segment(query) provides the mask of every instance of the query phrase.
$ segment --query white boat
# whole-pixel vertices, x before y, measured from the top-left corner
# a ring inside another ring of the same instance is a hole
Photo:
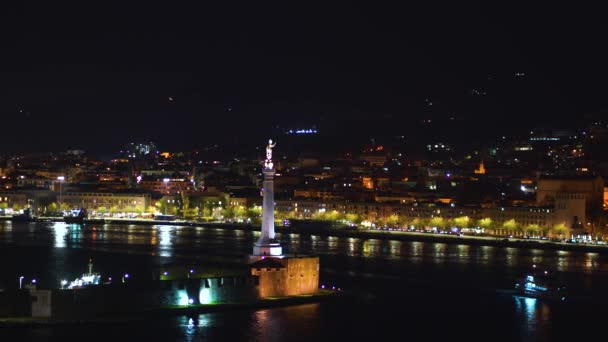
[[[74,289],[81,288],[85,286],[95,285],[99,285],[101,277],[98,273],[93,273],[93,266],[91,258],[88,265],[88,273],[84,274],[79,278],[77,278],[73,281],[66,287],[69,289]]]
[[[527,297],[542,299],[565,301],[567,296],[566,287],[560,280],[557,274],[548,270],[539,268],[534,264],[532,270],[516,280],[515,286],[516,294]]]

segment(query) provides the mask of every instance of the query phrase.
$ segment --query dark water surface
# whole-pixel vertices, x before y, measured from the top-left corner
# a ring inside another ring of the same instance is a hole
[[[137,320],[128,322],[46,327],[0,329],[0,341],[132,340],[171,341],[336,341],[437,340],[548,341],[578,339],[603,334],[608,312],[608,256],[593,253],[541,250],[420,242],[312,236],[303,234],[278,235],[288,253],[313,253],[321,256],[321,283],[357,293],[356,297],[347,302],[331,302],[257,311],[241,311]],[[235,262],[251,251],[251,246],[260,234],[246,231],[214,228],[126,225],[77,226],[60,223],[22,223],[0,222],[0,288],[15,288],[19,286],[19,276],[24,276],[24,283],[36,277],[41,287],[58,287],[62,279],[70,280],[85,272],[88,259],[93,257],[96,269],[104,277],[119,279],[125,272],[134,277],[149,278],[156,266],[171,262]],[[573,295],[573,301],[553,303],[501,294],[497,289],[511,289],[514,279],[530,267],[534,262],[561,272]]]

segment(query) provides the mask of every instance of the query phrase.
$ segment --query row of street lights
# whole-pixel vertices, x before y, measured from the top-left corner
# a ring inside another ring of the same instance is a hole
[[[19,279],[19,289],[22,289],[23,287],[23,281],[25,278],[24,276],[20,276]],[[131,276],[127,273],[122,276],[122,283],[125,283],[130,277]],[[65,289],[65,287],[68,283],[68,281],[67,280],[63,280],[59,283],[61,284],[61,289]],[[31,283],[35,285],[37,282],[36,278],[33,278],[31,282]],[[190,273],[193,273],[193,270],[191,270]],[[110,282],[112,279],[113,278],[109,278]]]

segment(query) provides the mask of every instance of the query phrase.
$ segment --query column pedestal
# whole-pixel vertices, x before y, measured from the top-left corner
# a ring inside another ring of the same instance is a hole
[[[278,256],[282,256],[282,248],[279,242],[269,242],[265,243],[259,241],[254,244],[253,249],[253,255],[258,256],[272,256],[276,257]]]

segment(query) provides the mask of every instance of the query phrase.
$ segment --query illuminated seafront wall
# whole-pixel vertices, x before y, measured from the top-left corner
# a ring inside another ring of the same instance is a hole
[[[244,276],[232,276],[226,277],[189,279],[166,281],[161,282],[164,288],[161,291],[162,295],[160,304],[161,306],[182,305],[240,302],[246,302],[259,299],[258,280],[256,277]]]
[[[291,296],[313,294],[317,292],[319,285],[319,257],[309,257],[268,258],[252,265],[251,271],[251,275],[259,277],[259,296],[262,298]],[[274,265],[262,262],[269,259],[273,261]]]
[[[115,315],[149,312],[169,307],[186,307],[190,305],[210,305],[216,303],[254,303],[261,299],[312,294],[317,293],[319,282],[319,258],[308,256],[302,257],[268,258],[250,266],[250,274],[203,278],[193,278],[162,280],[137,281],[133,279],[127,282],[89,286],[77,289],[41,289],[0,291],[0,317],[24,317],[28,316],[64,320],[74,320],[104,318],[111,318]],[[272,267],[261,267],[265,264],[272,265]]]
[[[31,312],[33,317],[49,317],[55,319],[69,319],[96,318],[118,314],[152,311],[165,307],[220,303],[241,303],[254,302],[260,298],[259,293],[258,278],[250,275],[224,277],[145,281],[147,282],[90,286],[78,289],[69,289],[35,290],[31,291],[29,296],[24,296],[25,300],[20,300],[20,312]],[[10,310],[14,312],[0,312],[0,316],[14,316],[15,310]],[[23,305],[32,306],[30,310],[24,309]]]

